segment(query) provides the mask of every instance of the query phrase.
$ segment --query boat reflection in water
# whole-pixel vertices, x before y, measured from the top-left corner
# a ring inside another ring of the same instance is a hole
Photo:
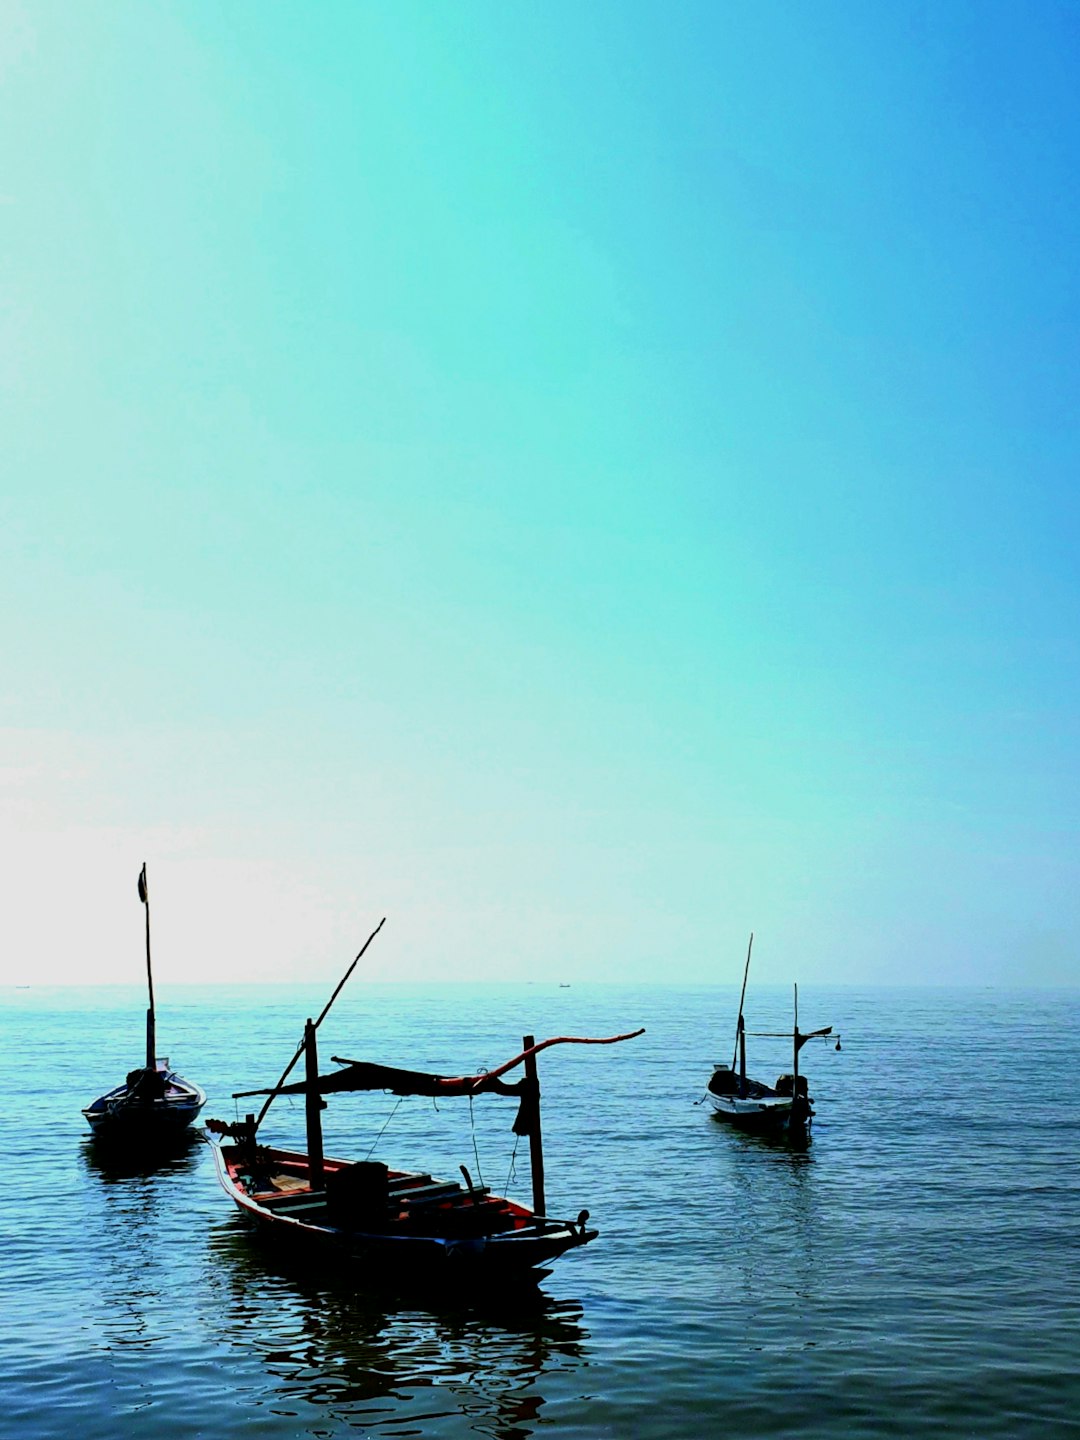
[[[422,1303],[376,1291],[358,1292],[345,1276],[313,1271],[309,1260],[300,1265],[282,1250],[253,1250],[238,1218],[212,1232],[208,1273],[213,1277],[214,1325],[247,1360],[237,1360],[240,1371],[257,1356],[270,1379],[272,1394],[267,1402],[275,1414],[295,1417],[315,1432],[332,1421],[370,1434],[385,1428],[393,1433],[475,1433],[505,1440],[524,1440],[536,1432],[545,1400],[545,1379],[586,1365],[588,1333],[581,1327],[582,1309],[576,1301],[554,1300],[535,1287],[463,1305],[427,1296]]]
[[[201,1129],[184,1130],[171,1135],[162,1134],[135,1151],[125,1142],[118,1143],[107,1136],[94,1134],[84,1140],[81,1148],[83,1161],[89,1173],[95,1174],[106,1184],[158,1174],[193,1173],[204,1156],[205,1137]]]
[[[828,1293],[834,1282],[830,1272],[828,1235],[834,1224],[835,1196],[831,1189],[834,1171],[811,1146],[809,1133],[732,1131],[728,1129],[727,1142],[711,1148],[715,1163],[713,1178],[716,1193],[723,1196],[724,1225],[712,1253],[723,1290],[751,1305],[760,1296],[766,1273],[770,1276],[769,1285],[799,1298],[800,1317],[828,1303]],[[792,1325],[790,1314],[778,1332],[770,1330],[768,1319],[759,1319],[756,1335],[748,1347],[777,1346],[795,1352],[816,1347],[821,1336],[813,1325]],[[773,1270],[776,1256],[784,1257],[780,1273]]]
[[[130,1387],[141,1391],[149,1382],[138,1370],[128,1373],[122,1367],[134,1361],[137,1352],[159,1351],[173,1339],[182,1296],[194,1283],[190,1268],[190,1218],[184,1205],[176,1202],[177,1192],[193,1184],[196,1171],[205,1161],[204,1143],[196,1133],[176,1137],[170,1150],[139,1154],[86,1139],[80,1156],[88,1178],[81,1188],[82,1203],[81,1254],[96,1276],[93,1298],[84,1308],[83,1323],[90,1323],[95,1337],[94,1349],[122,1368],[104,1372],[118,1395]]]

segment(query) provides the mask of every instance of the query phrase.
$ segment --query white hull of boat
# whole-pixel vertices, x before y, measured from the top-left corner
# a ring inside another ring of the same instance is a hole
[[[736,1096],[718,1096],[708,1092],[708,1100],[717,1117],[743,1130],[779,1132],[790,1128],[793,1104],[791,1097],[741,1098]]]

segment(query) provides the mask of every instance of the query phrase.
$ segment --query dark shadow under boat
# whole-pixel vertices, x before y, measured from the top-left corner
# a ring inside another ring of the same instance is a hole
[[[460,1273],[448,1268],[432,1271],[414,1266],[369,1266],[358,1258],[321,1243],[305,1244],[262,1227],[251,1227],[239,1213],[228,1216],[212,1232],[213,1255],[226,1260],[241,1273],[273,1275],[307,1293],[337,1296],[340,1303],[390,1311],[417,1306],[430,1314],[446,1316],[470,1315],[511,1325],[554,1313],[573,1303],[565,1300],[553,1301],[540,1284],[553,1271],[542,1268],[500,1275],[497,1271],[469,1272],[467,1286],[462,1286]]]
[[[108,1134],[88,1136],[83,1142],[83,1157],[86,1168],[108,1183],[172,1170],[179,1173],[194,1171],[206,1139],[201,1129],[186,1128],[175,1133],[153,1134],[142,1144],[134,1147],[122,1139],[118,1140]]]
[[[305,1433],[322,1433],[317,1421],[320,1412],[365,1433],[431,1434],[477,1432],[514,1440],[532,1435],[544,1409],[545,1376],[552,1370],[586,1365],[588,1337],[579,1300],[549,1297],[537,1286],[491,1294],[398,1293],[369,1285],[359,1289],[341,1269],[302,1261],[285,1250],[256,1249],[232,1222],[212,1228],[210,1242],[217,1334],[240,1351],[261,1358],[274,1393],[291,1414],[301,1405],[312,1407]]]
[[[744,1145],[768,1150],[781,1151],[796,1154],[806,1154],[813,1144],[812,1129],[810,1124],[754,1128],[733,1125],[727,1117],[714,1110],[709,1117],[710,1121],[720,1127],[733,1132]]]

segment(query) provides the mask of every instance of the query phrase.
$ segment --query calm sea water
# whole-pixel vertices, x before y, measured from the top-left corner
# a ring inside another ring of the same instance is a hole
[[[529,1303],[459,1306],[360,1294],[336,1276],[296,1274],[257,1247],[218,1187],[203,1143],[154,1170],[119,1169],[92,1153],[79,1109],[141,1060],[143,994],[137,989],[0,991],[3,1264],[0,1268],[0,1435],[128,1440],[192,1437],[524,1437],[889,1436],[1080,1434],[1080,1110],[1076,1082],[1080,993],[802,990],[801,1023],[839,1028],[843,1051],[816,1041],[802,1053],[818,1108],[811,1147],[803,1154],[729,1133],[698,1104],[713,1060],[731,1056],[736,991],[598,987],[371,987],[354,978],[320,1033],[321,1052],[458,1073],[493,1065],[517,1051],[523,1032],[608,1034],[646,1024],[646,1036],[612,1050],[562,1047],[541,1057],[549,1211],[572,1216],[589,1207],[601,1239],[560,1262]],[[158,981],[159,1051],[211,1093],[205,1115],[233,1118],[232,1090],[273,1082],[324,996],[302,988],[173,990]],[[473,1104],[372,1096],[333,1099],[325,1118],[328,1152],[455,1174],[461,1161],[495,1189],[529,1199],[527,1154],[513,1155],[513,1102],[487,1096]],[[750,989],[749,1029],[790,1026],[788,994]],[[302,1108],[278,1101],[261,1132],[269,1143],[301,1140]],[[790,1063],[782,1043],[751,1040],[751,1071],[771,1080]]]

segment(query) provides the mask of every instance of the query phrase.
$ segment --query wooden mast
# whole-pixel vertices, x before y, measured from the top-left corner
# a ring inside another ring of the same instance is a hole
[[[318,1090],[318,1063],[315,1025],[309,1017],[305,1025],[304,1038],[306,1093],[305,1101],[310,1190],[314,1191],[325,1189],[324,1157],[321,1112],[325,1105]]]
[[[543,1217],[546,1213],[543,1154],[540,1112],[540,1092],[535,1054],[526,1053],[524,1062],[525,1080],[532,1097],[532,1123],[529,1130],[531,1172],[534,1214]],[[529,1053],[535,1044],[534,1036],[527,1035],[523,1037],[522,1048]]]
[[[743,1009],[753,942],[753,933],[751,931],[744,971],[738,1016],[736,1038],[736,1047],[732,1062],[732,1069],[734,1069],[738,1058],[739,1037],[743,1029]]]
[[[313,1031],[322,1023],[344,985],[353,972],[356,966],[385,923],[385,916],[369,936],[349,967],[312,1027]],[[255,1121],[255,1131],[260,1126],[272,1102],[280,1092],[286,1080],[306,1047],[307,1030],[305,1028],[305,1037],[286,1066],[278,1082],[269,1093]],[[238,1093],[263,1093],[261,1092],[240,1092]],[[309,1019],[308,1024],[313,1024]]]
[[[151,961],[150,934],[150,913],[146,867],[145,861],[138,878],[138,892],[145,909],[145,930],[146,958],[149,1000],[146,1025],[146,1069],[153,1072],[156,1066],[156,1044],[154,1000]]]
[[[754,935],[751,931],[744,971],[737,1023],[735,1050],[732,1063],[732,1070],[738,1061],[740,1081],[739,1095],[745,1098],[746,1088],[745,1027],[743,1010]]]
[[[797,1097],[798,1093],[799,1065],[799,1052],[801,1048],[800,1035],[798,1025],[798,998],[797,983],[794,987],[794,1020],[793,1043],[793,1096]]]

